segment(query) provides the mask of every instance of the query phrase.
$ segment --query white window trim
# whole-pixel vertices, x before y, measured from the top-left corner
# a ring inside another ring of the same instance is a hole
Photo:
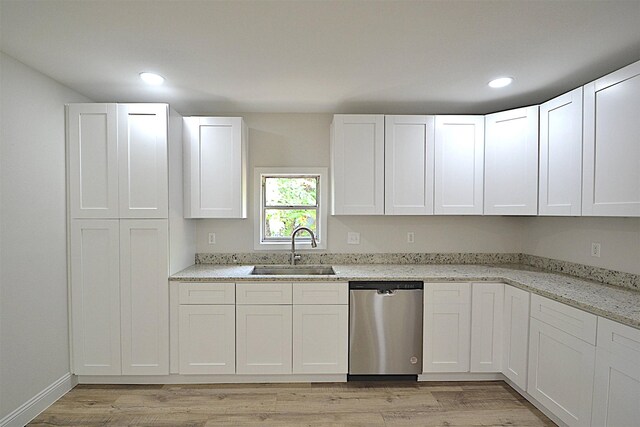
[[[322,250],[327,248],[327,230],[328,194],[330,190],[330,185],[328,179],[328,168],[308,167],[295,168],[293,167],[256,167],[254,170],[254,250],[266,250],[283,251],[291,249],[291,241],[276,241],[262,242],[262,199],[263,195],[262,190],[262,177],[265,175],[289,175],[293,176],[306,175],[317,175],[320,177],[319,182],[319,218],[317,221],[317,227],[320,235],[316,236],[317,242],[317,248],[311,248],[311,243],[296,239],[296,250],[300,249],[305,250]]]

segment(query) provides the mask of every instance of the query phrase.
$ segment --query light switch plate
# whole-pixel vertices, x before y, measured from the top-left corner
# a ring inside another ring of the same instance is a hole
[[[360,244],[360,233],[356,232],[348,232],[347,235],[347,243],[349,244],[353,244],[357,245]]]

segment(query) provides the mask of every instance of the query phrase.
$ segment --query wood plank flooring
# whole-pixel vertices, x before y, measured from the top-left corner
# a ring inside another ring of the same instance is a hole
[[[489,382],[440,382],[406,383],[371,382],[284,384],[162,385],[79,385],[36,418],[29,426],[185,426],[202,427],[225,426],[504,426],[551,426],[556,425],[502,381]]]

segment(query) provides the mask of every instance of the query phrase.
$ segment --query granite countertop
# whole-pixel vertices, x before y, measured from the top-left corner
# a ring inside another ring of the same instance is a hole
[[[339,281],[362,280],[422,280],[426,282],[471,281],[497,281],[506,283],[616,321],[640,329],[640,292],[603,284],[568,275],[548,272],[522,265],[463,265],[369,264],[333,265],[336,275],[308,276],[291,275],[284,276],[250,275],[253,265],[226,265],[196,264],[171,276],[170,280],[175,282],[256,281]]]

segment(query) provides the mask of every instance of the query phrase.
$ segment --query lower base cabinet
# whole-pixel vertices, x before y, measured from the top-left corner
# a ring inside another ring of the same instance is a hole
[[[235,374],[235,305],[180,305],[179,310],[179,374]]]
[[[348,332],[349,312],[348,305],[293,305],[293,374],[346,374],[348,367]]]
[[[503,320],[504,324],[502,336],[503,341],[502,350],[502,372],[506,377],[523,390],[527,389],[527,380],[530,309],[530,293],[512,286],[505,285],[505,292]]]
[[[590,426],[595,357],[595,347],[588,343],[559,329],[531,317],[530,332],[528,379],[527,392],[550,411],[569,426]]]
[[[236,305],[236,359],[237,363],[236,372],[240,374],[290,374],[292,370],[292,305]]]

